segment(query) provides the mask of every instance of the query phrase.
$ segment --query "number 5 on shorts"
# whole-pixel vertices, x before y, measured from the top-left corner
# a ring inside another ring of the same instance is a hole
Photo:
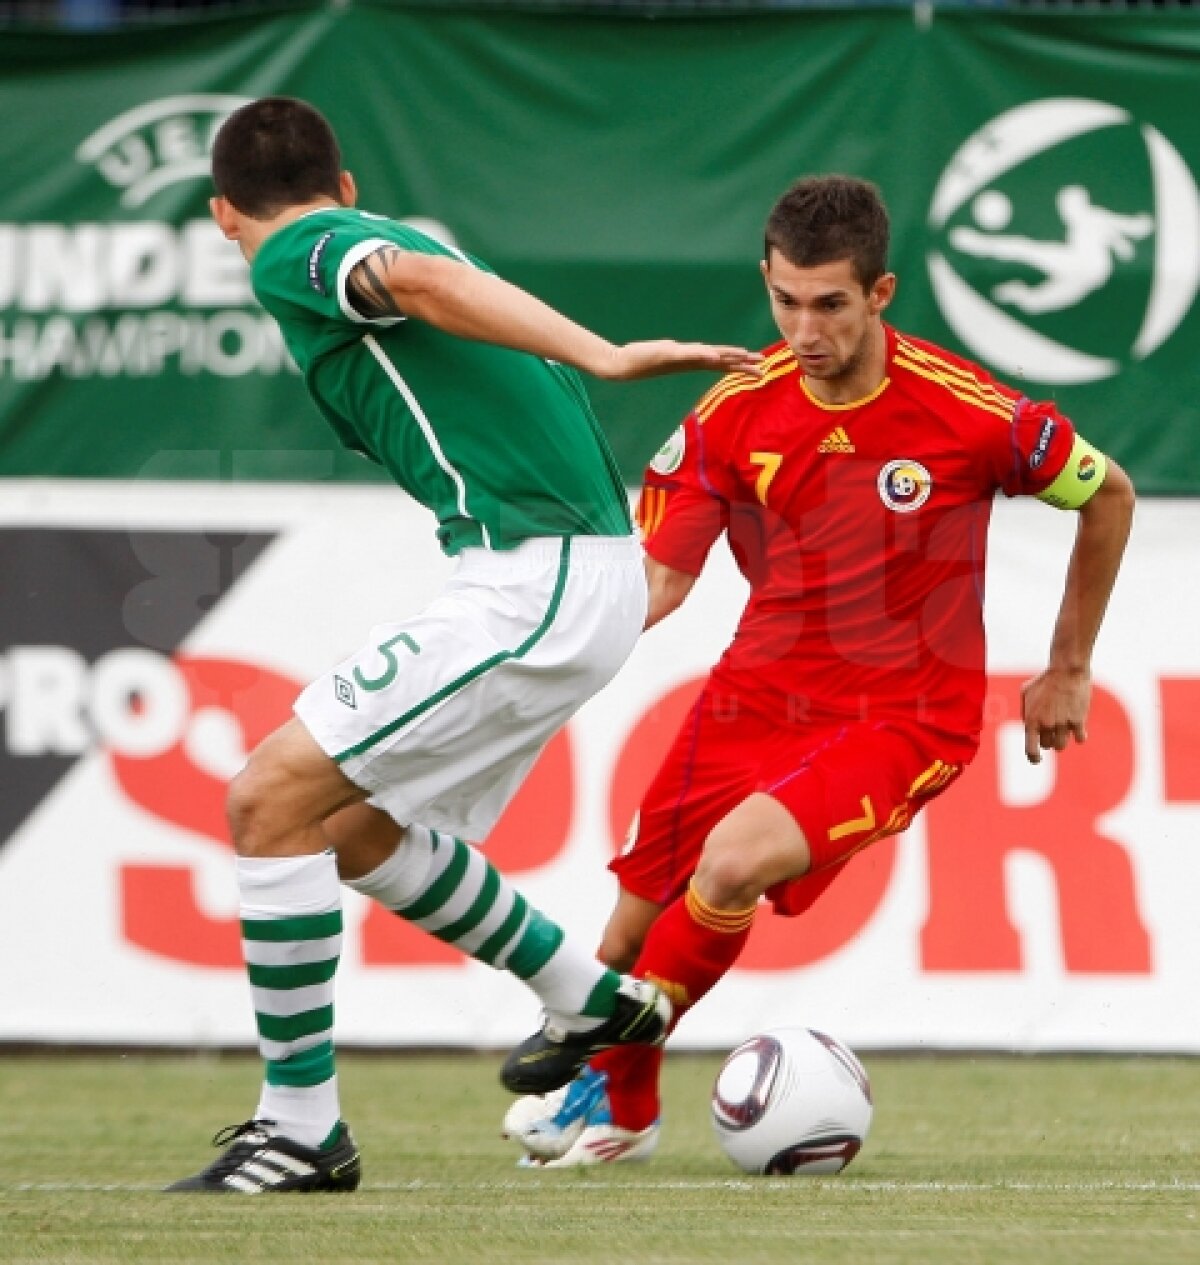
[[[376,648],[385,661],[386,666],[380,676],[372,678],[365,676],[360,668],[356,665],[353,675],[359,687],[368,692],[374,692],[387,688],[395,679],[399,671],[399,664],[392,648],[399,643],[404,643],[413,654],[420,654],[420,646],[408,633],[402,632],[389,639]]]

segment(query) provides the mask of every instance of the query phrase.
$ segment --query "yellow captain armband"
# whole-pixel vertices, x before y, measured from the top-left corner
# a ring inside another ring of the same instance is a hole
[[[1092,497],[1104,481],[1107,470],[1107,457],[1077,434],[1069,457],[1059,474],[1049,486],[1035,496],[1058,509],[1078,510]]]

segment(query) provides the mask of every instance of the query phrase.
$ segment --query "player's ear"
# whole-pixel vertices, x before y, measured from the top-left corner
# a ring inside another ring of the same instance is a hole
[[[888,272],[879,277],[871,288],[868,298],[868,305],[871,316],[876,316],[883,312],[889,305],[893,299],[896,291],[897,279],[895,274]]]
[[[339,200],[342,206],[352,207],[356,204],[358,195],[356,183],[352,174],[348,171],[342,171],[339,176]]]
[[[225,237],[230,240],[238,240],[240,233],[236,212],[226,198],[219,196],[215,196],[209,199],[210,212]]]

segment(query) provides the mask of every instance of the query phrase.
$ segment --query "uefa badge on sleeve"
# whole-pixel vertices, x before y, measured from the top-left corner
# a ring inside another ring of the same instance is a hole
[[[675,473],[682,464],[686,449],[686,442],[683,427],[679,426],[659,449],[650,463],[650,468],[657,474],[666,476]]]

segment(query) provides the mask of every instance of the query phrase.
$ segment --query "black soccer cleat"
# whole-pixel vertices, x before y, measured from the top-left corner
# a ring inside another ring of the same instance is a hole
[[[659,1045],[666,1039],[672,1012],[671,1004],[665,993],[652,983],[626,976],[619,987],[614,1013],[597,1027],[584,1032],[565,1032],[548,1019],[542,1029],[517,1046],[506,1059],[501,1071],[502,1084],[511,1092],[519,1094],[545,1094],[563,1086],[573,1079],[593,1055],[613,1046],[633,1044]]]
[[[347,1126],[341,1122],[335,1142],[331,1147],[320,1149],[307,1147],[286,1137],[268,1133],[272,1121],[251,1120],[222,1130],[213,1137],[213,1145],[227,1148],[215,1162],[199,1173],[166,1187],[167,1192],[191,1192],[259,1194],[269,1192],[348,1192],[357,1189],[361,1179],[361,1160],[359,1151]]]

